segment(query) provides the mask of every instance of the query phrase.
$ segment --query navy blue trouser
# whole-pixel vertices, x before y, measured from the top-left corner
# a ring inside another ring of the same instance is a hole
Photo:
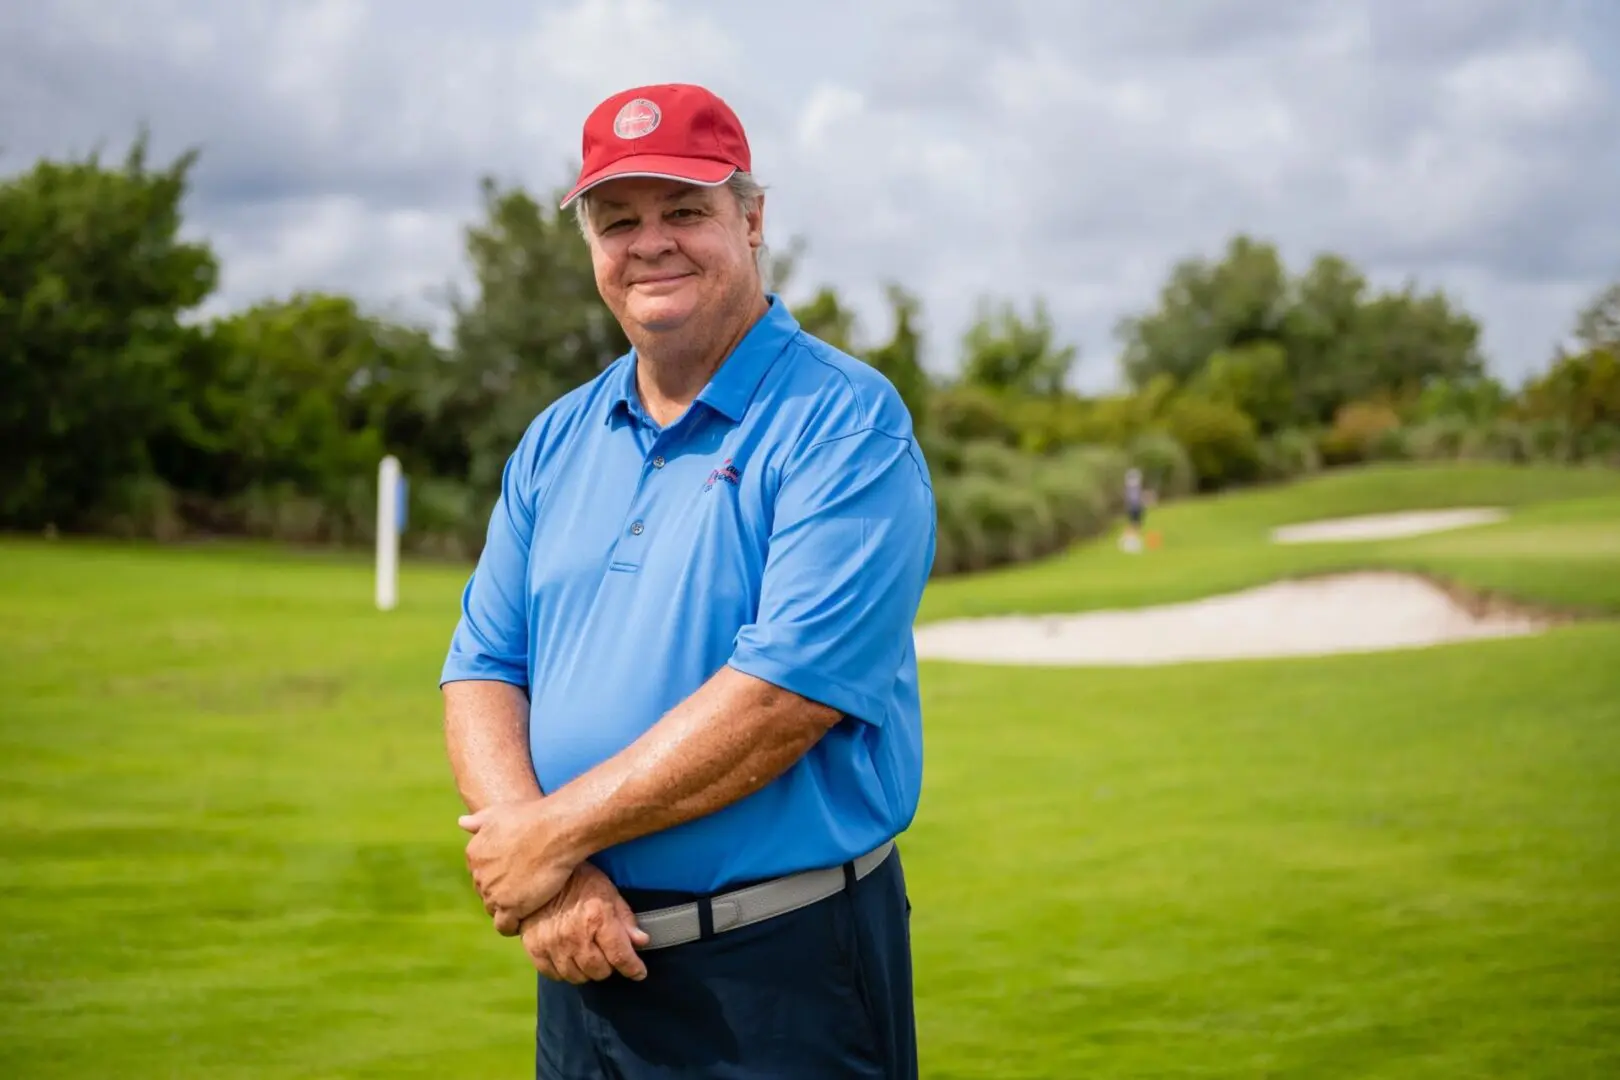
[[[897,846],[880,867],[837,895],[781,916],[685,944],[642,952],[649,974],[641,983],[618,976],[577,986],[540,977],[536,1037],[537,1080],[626,1080],[692,1078],[771,1080],[865,1078],[912,1080],[918,1076],[909,931],[910,905]],[[624,897],[637,912],[691,900],[687,896],[627,890]]]

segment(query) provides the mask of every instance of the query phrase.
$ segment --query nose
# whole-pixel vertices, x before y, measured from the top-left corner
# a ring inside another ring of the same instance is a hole
[[[629,247],[629,253],[635,257],[646,260],[654,260],[675,249],[674,240],[666,225],[658,215],[647,215],[636,228]]]

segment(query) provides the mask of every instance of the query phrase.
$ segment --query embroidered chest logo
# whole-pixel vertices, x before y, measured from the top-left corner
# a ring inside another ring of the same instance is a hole
[[[703,486],[703,491],[708,491],[719,481],[723,481],[734,486],[738,484],[740,477],[740,472],[732,463],[732,459],[727,457],[720,468],[712,470]]]

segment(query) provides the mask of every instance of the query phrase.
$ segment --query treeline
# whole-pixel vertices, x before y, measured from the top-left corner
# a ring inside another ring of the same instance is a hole
[[[238,535],[317,543],[367,543],[373,535],[377,460],[396,453],[410,478],[408,549],[460,558],[476,554],[506,456],[537,411],[620,356],[628,344],[596,294],[588,252],[571,218],[521,189],[483,183],[480,217],[464,232],[471,294],[452,296],[448,342],[337,295],[298,293],[209,320],[195,314],[217,288],[220,260],[206,241],[183,239],[182,206],[196,155],[154,167],[140,138],[122,161],[44,161],[0,183],[0,422],[6,446],[0,482],[0,528],[155,537]],[[886,334],[870,340],[831,285],[794,304],[804,326],[881,368],[907,399],[938,480],[941,574],[1037,557],[1104,529],[1118,512],[1124,471],[1136,464],[1162,498],[1264,482],[1364,460],[1482,458],[1620,465],[1620,283],[1594,298],[1574,321],[1575,350],[1557,352],[1544,372],[1511,389],[1487,374],[1477,321],[1441,292],[1375,291],[1346,260],[1326,254],[1293,276],[1270,245],[1240,236],[1216,259],[1189,259],[1174,268],[1154,307],[1119,323],[1127,392],[1088,398],[1068,389],[1078,352],[1059,340],[1044,303],[985,302],[946,376],[923,369],[920,302],[891,284]],[[773,264],[774,284],[791,297],[797,243]]]

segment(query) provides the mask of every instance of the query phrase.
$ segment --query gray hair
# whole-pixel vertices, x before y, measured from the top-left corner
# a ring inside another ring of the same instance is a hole
[[[736,170],[723,185],[732,196],[741,212],[745,215],[755,208],[764,195],[765,189],[750,172]],[[589,203],[590,193],[586,192],[574,201],[574,208],[576,221],[583,237],[589,242],[592,235],[589,217]],[[770,288],[772,283],[768,280],[770,267],[768,246],[763,243],[756,251],[756,267],[766,288]]]

